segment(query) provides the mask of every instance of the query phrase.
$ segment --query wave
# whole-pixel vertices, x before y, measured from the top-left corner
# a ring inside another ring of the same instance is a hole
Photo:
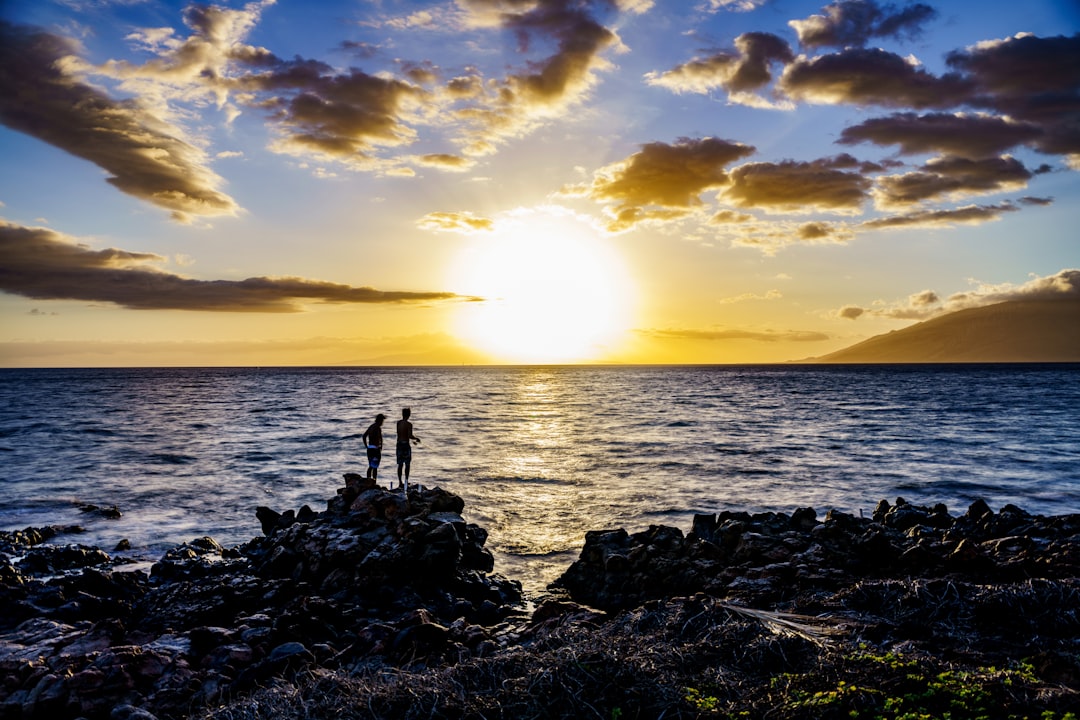
[[[118,436],[116,432],[108,428],[92,427],[86,427],[84,428],[77,428],[76,432],[89,435],[94,435],[106,437],[113,437]]]
[[[153,453],[146,456],[150,461],[156,463],[170,465],[185,465],[197,462],[198,458],[188,455],[173,453]]]

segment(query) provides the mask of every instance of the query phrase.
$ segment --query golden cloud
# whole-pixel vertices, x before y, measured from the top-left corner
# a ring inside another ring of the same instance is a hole
[[[234,199],[219,190],[224,181],[210,169],[205,152],[182,139],[184,134],[136,101],[115,101],[101,91],[82,82],[64,70],[64,60],[74,52],[73,45],[53,35],[16,26],[0,20],[0,122],[13,129],[28,134],[97,165],[108,173],[107,182],[123,192],[172,212],[174,218],[185,223],[193,216],[234,215],[239,209]]]
[[[0,219],[0,291],[41,300],[53,299],[111,303],[130,309],[162,309],[231,312],[299,312],[301,308],[298,302],[309,300],[324,303],[408,303],[450,300],[476,300],[445,292],[417,292],[387,291],[295,277],[254,277],[239,281],[191,279],[159,270],[151,264],[165,260],[160,256],[114,249],[96,250],[48,228],[19,226]]]

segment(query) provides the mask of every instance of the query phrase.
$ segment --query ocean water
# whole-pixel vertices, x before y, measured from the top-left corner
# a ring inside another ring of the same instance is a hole
[[[135,558],[154,559],[174,544],[207,534],[229,547],[261,534],[255,507],[324,509],[347,472],[364,472],[366,462],[360,436],[378,411],[387,414],[383,485],[396,476],[392,456],[394,422],[407,405],[422,443],[414,449],[412,481],[444,487],[466,499],[465,519],[488,528],[497,572],[521,580],[528,592],[538,592],[576,558],[587,530],[665,524],[689,530],[693,514],[733,510],[789,512],[800,507],[869,514],[879,500],[900,497],[921,504],[946,503],[955,515],[979,497],[996,509],[1009,502],[1037,514],[1080,513],[1080,366],[985,365],[978,366],[460,367],[434,368],[112,369],[0,370],[0,529],[79,523],[87,532],[66,539],[111,550],[122,537],[131,541]],[[124,516],[111,520],[79,510],[85,504],[119,507]]]

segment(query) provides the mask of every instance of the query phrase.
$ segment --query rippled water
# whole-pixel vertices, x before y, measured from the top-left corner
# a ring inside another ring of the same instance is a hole
[[[466,498],[466,518],[487,528],[499,571],[538,591],[576,557],[586,530],[668,524],[688,530],[693,513],[730,509],[789,511],[802,506],[868,513],[881,498],[947,503],[955,513],[980,496],[996,508],[1011,502],[1039,514],[1080,513],[1080,366],[1047,366],[392,368],[0,370],[0,529],[78,522],[89,530],[77,540],[108,549],[127,537],[143,557],[155,557],[172,544],[207,534],[230,546],[259,534],[256,505],[283,510],[309,504],[318,511],[342,484],[341,474],[366,467],[359,436],[379,411],[387,414],[388,455],[392,457],[393,423],[403,406],[412,406],[415,432],[424,441],[414,450],[413,480],[440,486]],[[77,504],[117,505],[125,515],[112,521],[80,513]]]

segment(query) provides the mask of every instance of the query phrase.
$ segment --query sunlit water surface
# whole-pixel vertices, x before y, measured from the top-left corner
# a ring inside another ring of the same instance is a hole
[[[254,507],[323,509],[348,472],[365,471],[360,435],[378,411],[388,415],[385,481],[392,475],[393,422],[408,405],[421,443],[414,451],[413,481],[440,486],[465,498],[467,519],[488,529],[499,573],[521,580],[529,592],[538,592],[576,558],[587,530],[665,524],[688,530],[694,513],[834,508],[867,515],[881,498],[947,504],[955,514],[980,497],[996,508],[1010,502],[1038,514],[1080,513],[1080,366],[1052,366],[395,368],[0,370],[0,529],[78,523],[88,531],[71,539],[110,550],[122,538],[130,539],[135,557],[156,558],[167,547],[205,534],[231,546],[261,534]],[[80,503],[119,507],[124,516],[113,521],[79,512]]]

